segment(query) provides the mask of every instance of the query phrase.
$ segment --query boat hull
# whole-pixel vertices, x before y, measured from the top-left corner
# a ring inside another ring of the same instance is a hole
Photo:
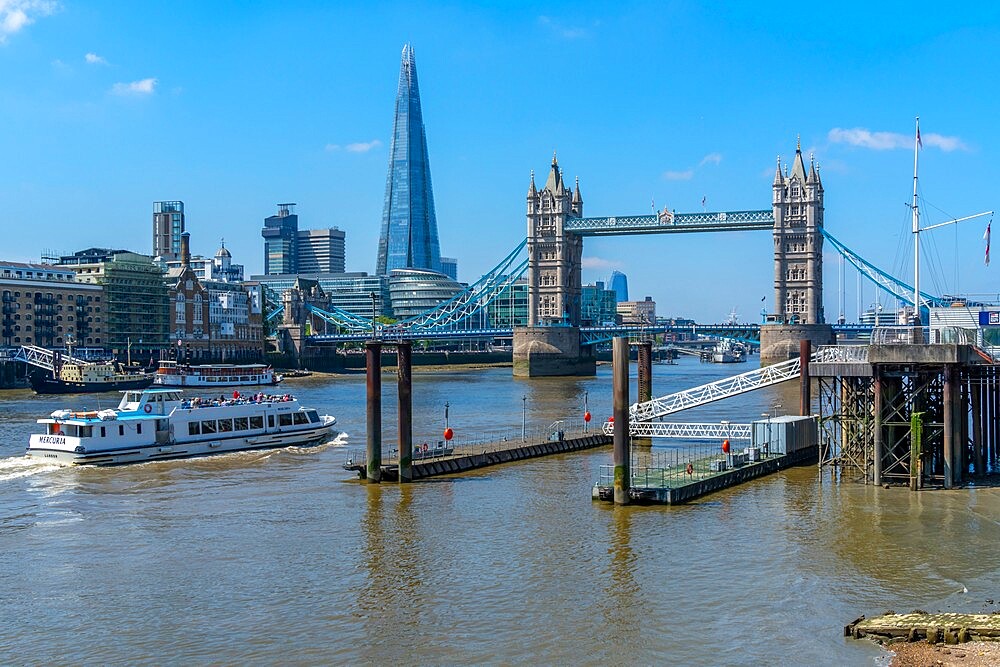
[[[157,443],[106,450],[97,450],[80,452],[46,448],[42,439],[47,436],[33,435],[26,453],[29,457],[51,462],[72,465],[109,466],[208,456],[235,452],[283,448],[296,446],[300,447],[317,446],[329,441],[333,434],[335,419],[308,429],[261,434],[252,436],[168,443]]]
[[[42,374],[33,374],[28,377],[31,387],[37,394],[62,394],[93,393],[144,389],[150,386],[153,381],[152,376],[135,380],[100,382],[75,382],[58,379]]]

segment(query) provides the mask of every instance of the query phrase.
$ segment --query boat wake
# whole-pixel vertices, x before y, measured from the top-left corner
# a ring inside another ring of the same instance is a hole
[[[3,482],[57,470],[66,467],[61,465],[52,463],[47,461],[40,461],[36,458],[26,456],[0,458],[0,482]]]
[[[348,434],[345,432],[340,432],[333,439],[321,444],[322,447],[346,447],[348,444]]]

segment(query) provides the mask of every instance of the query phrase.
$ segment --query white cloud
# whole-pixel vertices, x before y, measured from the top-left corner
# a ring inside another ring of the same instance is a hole
[[[538,19],[538,23],[548,28],[558,36],[564,39],[570,40],[582,38],[588,36],[589,32],[586,28],[578,26],[569,26],[554,20],[550,17],[542,15]]]
[[[328,143],[325,147],[325,151],[328,152],[332,152],[340,150],[340,145],[336,144]]]
[[[667,171],[663,173],[663,178],[667,180],[691,180],[694,175],[694,170],[690,169],[682,171]]]
[[[381,146],[382,142],[376,139],[369,142],[359,142],[348,144],[344,147],[348,152],[359,153],[365,153]]]
[[[714,152],[706,155],[699,163],[699,167],[704,166],[708,164],[718,164],[722,162],[723,157],[720,153]]]
[[[612,260],[605,259],[597,257],[590,257],[584,256],[581,263],[583,269],[600,270],[604,270],[620,268],[621,264]]]
[[[153,93],[158,82],[158,79],[152,77],[127,83],[120,82],[115,84],[112,88],[112,92],[117,95],[148,95]]]
[[[865,128],[832,128],[828,134],[828,140],[832,143],[845,143],[849,145],[877,150],[912,149],[915,137],[893,132],[873,132]],[[958,150],[969,150],[959,137],[941,135],[934,133],[922,133],[921,140],[924,147],[935,147],[947,152]]]
[[[18,32],[38,18],[50,15],[59,9],[59,4],[54,0],[0,0],[0,44],[6,42],[7,37]]]
[[[85,56],[85,61],[89,64],[101,64],[106,65],[107,63],[106,59],[96,54],[92,53],[86,53]]]

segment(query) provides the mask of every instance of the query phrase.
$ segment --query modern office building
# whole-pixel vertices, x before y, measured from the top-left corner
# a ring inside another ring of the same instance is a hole
[[[619,302],[628,301],[628,286],[626,274],[616,270],[612,272],[609,282],[609,288],[616,293],[616,300]]]
[[[451,299],[463,291],[463,286],[444,274],[423,269],[394,269],[389,276],[389,286],[392,314],[393,318],[400,321],[410,319],[436,307],[442,303]],[[486,326],[485,320],[480,326]]]
[[[279,209],[277,214],[265,218],[262,233],[264,241],[264,273],[269,275],[286,274],[292,274],[297,271],[298,217],[294,212],[294,203],[278,204]]]
[[[295,271],[299,273],[343,273],[345,269],[345,232],[334,227],[325,229],[299,230],[297,237],[297,265]]]
[[[161,201],[153,203],[153,257],[169,260],[179,259],[180,253],[181,234],[185,232],[184,204],[182,201]]]
[[[449,257],[441,257],[441,273],[449,277],[453,280],[457,281],[457,271],[458,259]]]
[[[121,249],[99,248],[95,247],[75,252],[71,255],[64,255],[59,257],[56,264],[61,267],[70,267],[80,265],[84,265],[95,264],[111,260],[114,255],[121,254],[128,254],[132,252],[125,249]]]
[[[422,115],[414,53],[408,44],[403,48],[386,185],[376,270],[377,275],[387,275],[394,269],[419,268],[442,272],[437,227],[425,130]]]
[[[77,281],[103,286],[106,322],[103,345],[121,358],[125,357],[130,347],[132,358],[162,357],[169,345],[170,324],[168,291],[163,269],[148,256],[126,252],[112,254],[109,258],[92,263],[67,264],[76,273]],[[97,249],[89,249],[69,257],[98,256]]]
[[[490,326],[496,328],[521,327],[528,326],[528,291],[527,278],[520,278],[508,289],[489,304],[487,310]]]
[[[608,324],[615,324],[617,320],[616,291],[606,288],[603,282],[599,281],[592,285],[583,285],[581,289],[581,326],[600,326]]]
[[[620,316],[622,325],[651,325],[655,323],[656,318],[655,311],[656,305],[652,298],[648,296],[642,301],[633,301],[617,302],[617,314]]]
[[[47,264],[34,264],[0,261],[0,297],[3,301],[0,316],[0,346],[34,345],[49,348],[63,348],[71,345],[78,349],[85,347],[101,348],[105,345],[103,289],[98,285],[78,283],[74,272],[66,268]]]

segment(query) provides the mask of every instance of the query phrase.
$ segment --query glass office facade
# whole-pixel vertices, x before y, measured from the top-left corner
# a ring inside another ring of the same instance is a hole
[[[262,234],[264,241],[264,272],[269,275],[294,273],[297,269],[298,216],[294,212],[294,204],[279,204],[278,214],[265,218]]]
[[[377,275],[388,275],[393,269],[420,268],[442,272],[440,252],[425,131],[422,116],[413,49],[407,44],[403,49],[386,186],[376,271]]]

